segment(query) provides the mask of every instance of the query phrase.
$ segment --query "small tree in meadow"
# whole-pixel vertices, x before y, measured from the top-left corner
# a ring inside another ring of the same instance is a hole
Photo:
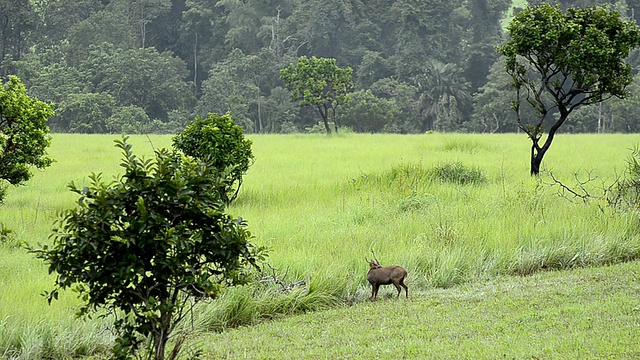
[[[184,131],[176,135],[173,139],[173,147],[185,154],[207,162],[220,174],[226,174],[230,180],[217,188],[218,194],[225,203],[229,203],[236,198],[242,183],[243,176],[252,164],[254,157],[251,150],[252,142],[244,137],[242,129],[231,115],[228,113],[222,116],[210,114],[205,118],[198,117],[193,121],[189,122]]]
[[[56,274],[55,288],[47,294],[49,302],[57,298],[60,290],[72,288],[84,302],[78,314],[86,315],[104,308],[115,316],[114,326],[118,335],[114,349],[114,358],[127,358],[137,354],[141,345],[147,342],[147,359],[165,359],[166,345],[178,323],[186,317],[198,301],[217,296],[224,287],[243,283],[247,280],[246,265],[253,264],[262,257],[263,250],[248,243],[251,237],[244,220],[233,218],[224,212],[225,205],[217,194],[218,187],[225,186],[228,179],[206,163],[165,149],[156,151],[154,160],[143,160],[135,156],[125,139],[116,142],[123,154],[124,175],[108,184],[101,181],[100,175],[92,174],[90,186],[80,187],[71,182],[68,188],[79,196],[77,207],[63,212],[58,219],[52,237],[52,244],[31,250],[48,265],[50,273]],[[175,359],[182,343],[178,338],[169,358]]]

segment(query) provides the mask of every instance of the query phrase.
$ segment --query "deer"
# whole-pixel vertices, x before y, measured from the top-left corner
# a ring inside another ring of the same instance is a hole
[[[377,295],[380,285],[388,285],[393,284],[398,291],[397,298],[399,298],[403,287],[406,294],[406,298],[408,298],[408,288],[405,284],[404,281],[407,275],[407,271],[403,268],[399,266],[392,266],[382,267],[375,257],[369,261],[368,260],[370,268],[367,274],[367,280],[372,286],[372,294],[370,299],[373,300],[377,299]]]

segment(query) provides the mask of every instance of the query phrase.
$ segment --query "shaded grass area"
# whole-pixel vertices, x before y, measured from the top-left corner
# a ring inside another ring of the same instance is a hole
[[[503,277],[448,289],[434,289],[412,294],[409,300],[389,298],[393,291],[388,290],[386,299],[375,302],[364,302],[353,306],[291,317],[250,327],[243,327],[218,334],[201,334],[195,344],[202,347],[205,359],[283,359],[368,358],[391,359],[426,358],[441,359],[556,359],[565,358],[598,359],[606,358],[627,359],[640,357],[640,343],[636,340],[640,325],[640,261],[611,266],[555,272],[545,272],[525,277]]]

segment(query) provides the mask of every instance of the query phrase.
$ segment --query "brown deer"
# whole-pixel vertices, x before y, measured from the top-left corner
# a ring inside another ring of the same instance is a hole
[[[398,291],[397,298],[400,296],[402,288],[405,289],[406,296],[408,299],[408,287],[403,283],[407,275],[407,271],[403,268],[399,266],[392,266],[382,267],[375,257],[369,262],[370,268],[367,274],[367,279],[372,286],[372,293],[371,300],[376,300],[380,285],[386,285],[393,284]]]

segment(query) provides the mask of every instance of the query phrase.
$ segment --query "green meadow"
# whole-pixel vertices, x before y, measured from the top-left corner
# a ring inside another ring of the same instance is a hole
[[[628,158],[640,139],[639,135],[558,135],[543,162],[544,173],[537,179],[529,177],[529,142],[523,134],[438,134],[417,135],[251,135],[255,162],[246,175],[240,196],[228,211],[247,220],[255,243],[269,247],[269,261],[279,279],[289,284],[303,280],[307,283],[288,292],[267,281],[227,291],[220,299],[198,307],[195,315],[181,330],[193,348],[202,348],[201,358],[300,358],[303,352],[277,353],[310,340],[309,358],[344,357],[348,354],[376,355],[376,349],[386,354],[383,358],[439,357],[434,353],[410,349],[420,343],[415,324],[429,322],[433,329],[447,329],[446,341],[483,331],[474,298],[489,304],[486,323],[495,324],[501,313],[519,317],[517,305],[526,300],[556,306],[556,310],[538,309],[529,303],[523,322],[498,321],[502,333],[515,337],[523,331],[540,331],[538,326],[567,328],[568,324],[544,321],[545,317],[567,316],[585,322],[568,303],[605,284],[592,278],[600,276],[635,286],[625,300],[637,295],[640,267],[610,267],[640,258],[640,236],[637,213],[614,210],[597,196],[626,170]],[[50,305],[40,294],[53,286],[53,276],[46,273],[46,267],[20,245],[48,243],[56,212],[73,206],[77,199],[65,187],[70,181],[87,185],[90,172],[102,173],[106,182],[118,174],[121,155],[112,142],[118,135],[76,135],[54,134],[50,154],[57,161],[45,171],[38,171],[25,187],[11,188],[0,210],[0,221],[15,232],[0,247],[0,358],[26,359],[100,357],[107,353],[112,339],[107,320],[98,318],[86,321],[74,319],[75,295],[68,291]],[[365,277],[372,250],[383,265],[400,265],[408,269],[409,300],[395,300],[395,288],[382,287],[379,302],[369,303],[370,288]],[[600,349],[599,354],[640,354],[640,348],[627,345],[638,331],[640,314],[636,308],[626,318],[607,313],[623,330],[614,332],[619,344]],[[494,340],[495,349],[514,357],[554,358],[569,354],[576,341],[546,333],[538,338],[541,347],[556,337],[559,353],[526,351],[508,352],[504,337]],[[395,357],[393,339],[375,348],[363,334],[371,327],[408,328],[402,353]],[[150,158],[154,148],[170,147],[171,136],[131,136],[134,153]],[[322,332],[312,332],[324,322],[332,324],[331,337],[349,336],[323,352]],[[473,349],[489,349],[478,340],[463,348],[465,358],[493,358],[492,354]],[[574,197],[552,181],[548,172],[567,186],[594,197],[588,202]],[[570,278],[579,267],[587,278],[578,289]],[[609,299],[594,298],[593,308],[616,309]],[[612,331],[600,320],[592,319],[595,330]],[[253,339],[272,344],[261,349],[250,345]],[[441,311],[456,317],[455,322],[430,310]],[[297,337],[279,337],[277,333],[295,333]],[[349,318],[370,319],[375,322],[343,320]],[[597,343],[588,331],[581,335]],[[263,281],[273,274],[270,269],[263,276]],[[547,286],[536,287],[541,278]],[[442,357],[457,358],[453,352]]]

